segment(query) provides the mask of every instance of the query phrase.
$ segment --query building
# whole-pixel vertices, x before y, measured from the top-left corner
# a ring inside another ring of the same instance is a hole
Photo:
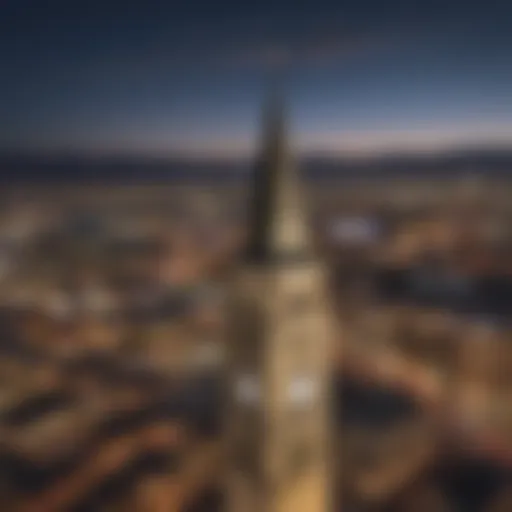
[[[250,216],[250,229],[242,266],[235,274],[229,308],[231,315],[228,352],[230,392],[227,432],[228,471],[227,478],[227,509],[234,512],[323,512],[331,509],[330,482],[333,473],[330,460],[329,394],[331,370],[329,312],[323,267],[313,255],[311,235],[303,215],[298,179],[287,157],[283,113],[279,104],[273,101],[266,113],[262,156],[254,175]]]

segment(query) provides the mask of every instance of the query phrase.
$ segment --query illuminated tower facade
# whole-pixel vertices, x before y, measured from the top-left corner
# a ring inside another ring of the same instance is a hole
[[[287,151],[283,110],[280,102],[273,99],[265,112],[262,151],[254,175],[250,213],[249,235],[242,263],[234,278],[229,310],[231,314],[228,353],[229,395],[226,426],[228,507],[229,512],[326,512],[331,509],[330,413],[331,349],[331,316],[323,266],[314,255],[310,233],[304,217],[304,202],[300,194],[299,178],[292,165]]]

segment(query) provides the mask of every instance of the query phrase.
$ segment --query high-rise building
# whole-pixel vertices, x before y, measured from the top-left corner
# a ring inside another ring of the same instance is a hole
[[[227,412],[227,492],[228,510],[235,512],[321,512],[331,510],[331,488],[332,468],[330,438],[331,319],[323,264],[315,258],[297,175],[292,165],[287,151],[283,110],[281,103],[273,98],[264,116],[263,150],[255,172],[250,209],[249,236],[241,267],[235,274],[229,306],[231,315],[228,349],[229,405]]]

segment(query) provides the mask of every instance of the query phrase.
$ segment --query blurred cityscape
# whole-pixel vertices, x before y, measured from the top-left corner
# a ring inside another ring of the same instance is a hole
[[[1,425],[0,452],[2,510],[15,512],[92,511],[210,511],[222,509],[222,379],[226,348],[226,294],[228,277],[237,264],[247,231],[248,184],[244,181],[198,182],[157,185],[100,184],[51,187],[6,187],[2,190],[0,224]],[[339,327],[335,340],[335,458],[341,467],[335,483],[342,511],[430,512],[459,511],[512,511],[512,354],[510,316],[512,308],[512,206],[509,201],[512,185],[500,177],[463,176],[363,179],[333,178],[307,182],[307,202],[319,257],[327,262],[330,288]]]
[[[465,0],[407,2],[391,0],[286,2],[87,0],[4,0],[0,6],[0,377],[0,512],[512,512],[512,30],[512,2]],[[272,104],[259,140],[260,100],[276,87],[289,103],[290,141],[281,103]]]

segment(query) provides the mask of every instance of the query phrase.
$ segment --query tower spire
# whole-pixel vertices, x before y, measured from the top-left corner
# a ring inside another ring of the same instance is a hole
[[[263,122],[262,149],[253,176],[252,196],[249,215],[249,238],[245,255],[246,261],[253,263],[264,263],[276,259],[302,257],[309,252],[309,239],[305,222],[301,214],[302,208],[298,178],[290,160],[289,153],[283,96],[279,89],[273,89],[263,110]]]
[[[325,303],[325,287],[322,265],[313,257],[307,225],[303,217],[298,178],[288,158],[284,107],[281,95],[273,92],[264,111],[263,147],[254,176],[249,238],[244,263],[234,277],[230,301],[228,382],[229,388],[226,430],[230,450],[228,461],[228,512],[326,512],[331,509],[330,456],[330,388],[329,379],[332,357],[331,351],[330,312]]]

